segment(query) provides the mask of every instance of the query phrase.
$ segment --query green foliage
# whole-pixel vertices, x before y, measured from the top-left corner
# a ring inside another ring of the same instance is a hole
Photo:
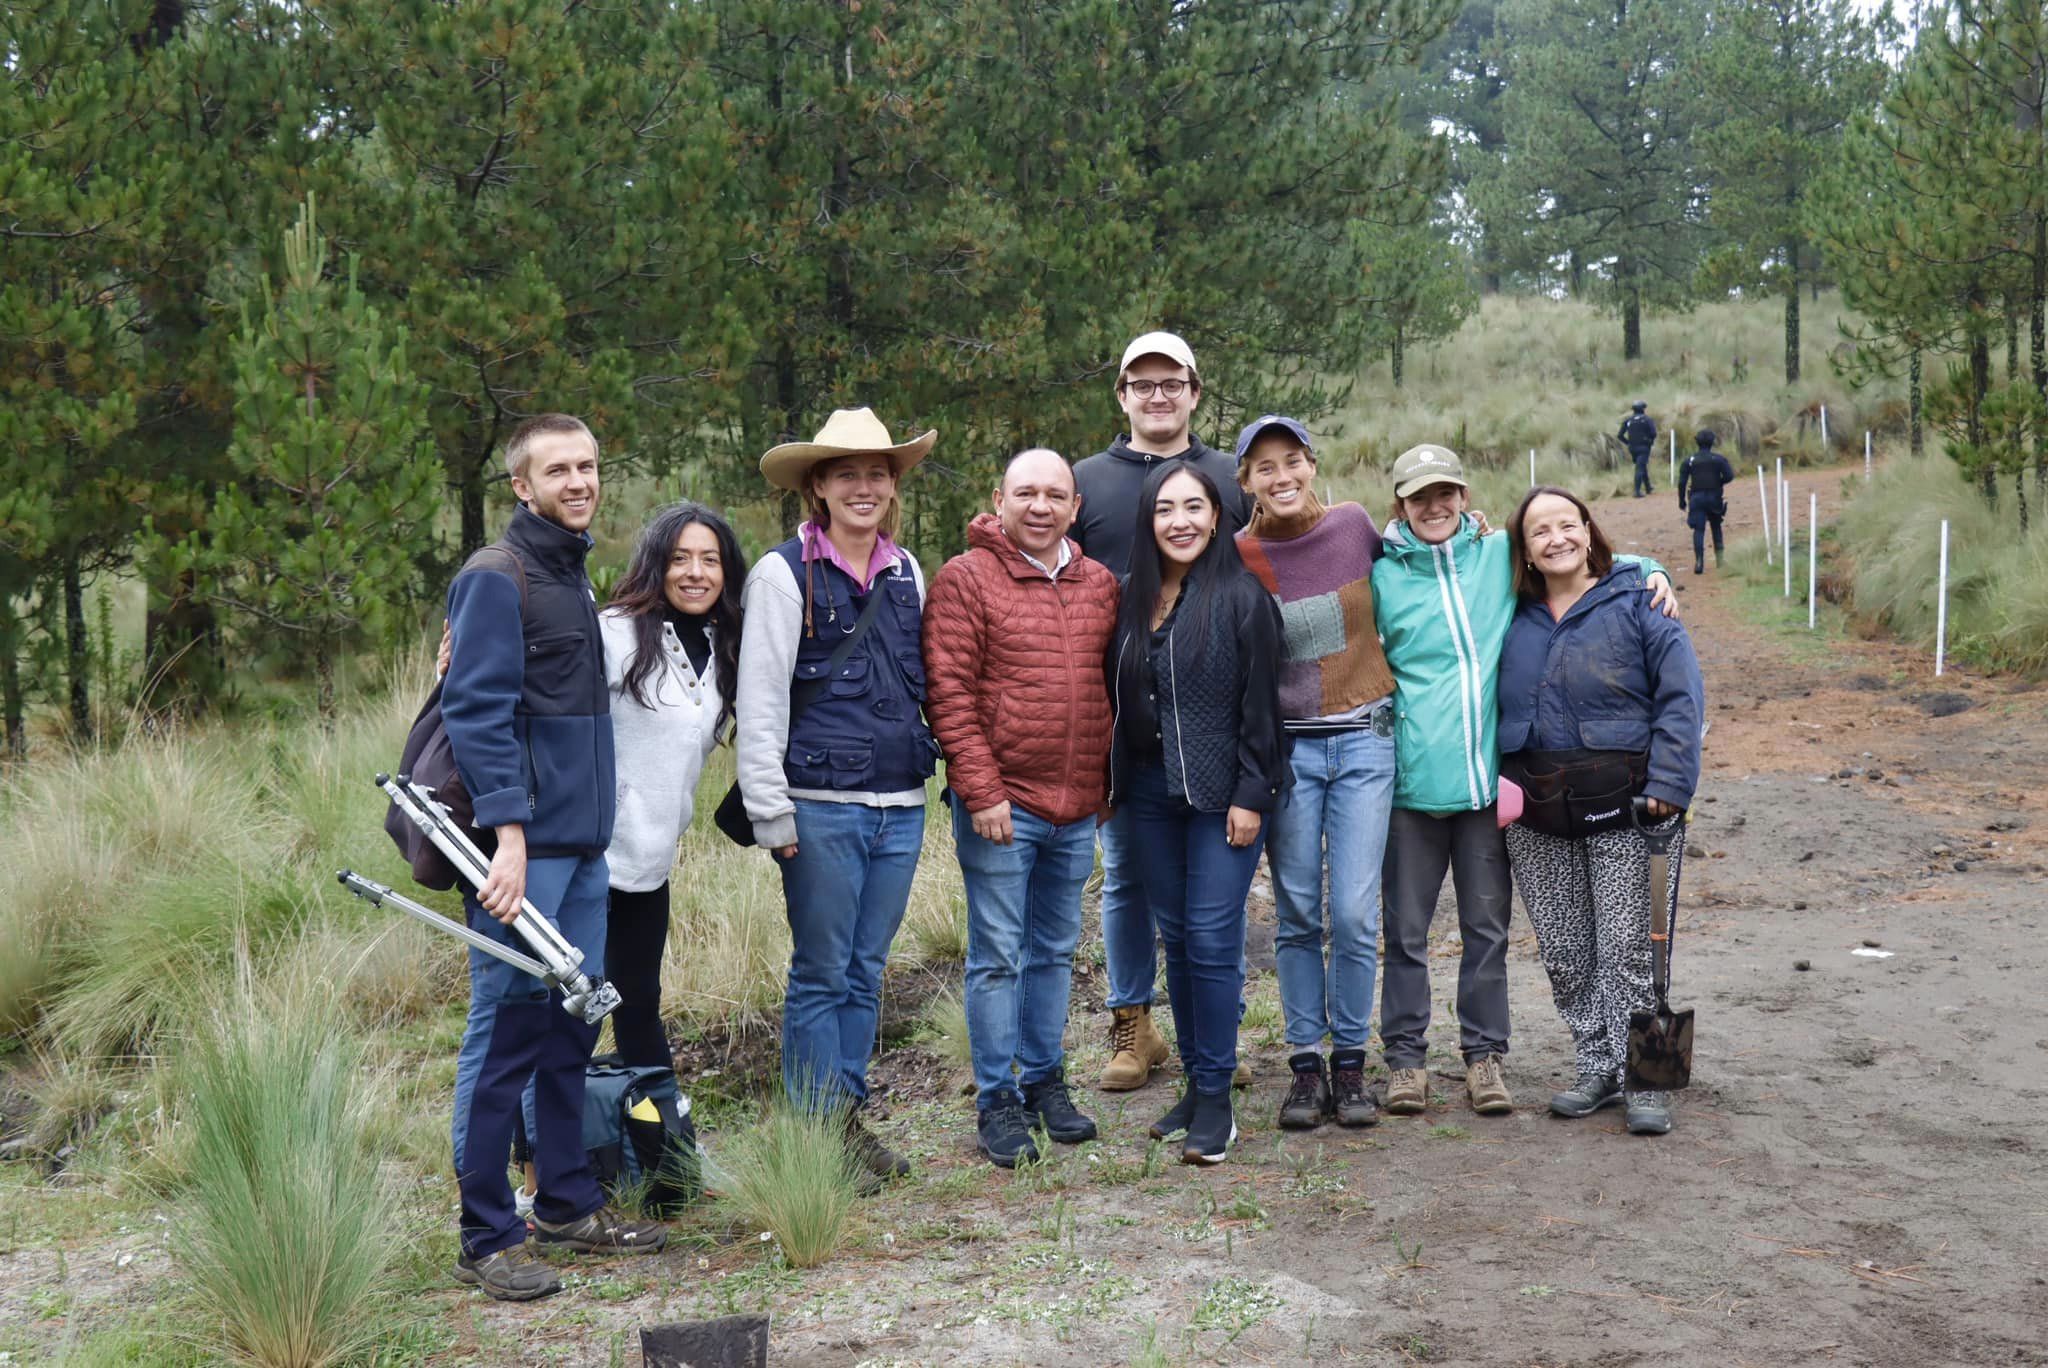
[[[431,526],[437,505],[425,424],[425,390],[411,374],[403,332],[391,329],[359,288],[352,258],[345,283],[327,275],[327,249],[309,199],[284,239],[284,273],[275,291],[267,280],[241,303],[242,322],[235,338],[235,423],[229,455],[237,478],[216,497],[208,527],[174,544],[154,534],[144,539],[147,552],[163,559],[165,578],[191,578],[195,592],[288,644],[294,657],[313,666],[322,718],[335,712],[335,671],[344,648],[361,643],[383,646],[402,623],[395,611],[415,597],[414,546]]]
[[[854,1164],[846,1147],[837,1113],[804,1110],[779,1101],[769,1106],[756,1125],[731,1137],[717,1150],[716,1163],[727,1181],[718,1199],[732,1218],[746,1230],[770,1235],[791,1267],[812,1268],[835,1253],[847,1236],[858,1202]]]
[[[1690,301],[1706,229],[1704,186],[1693,136],[1704,110],[1692,65],[1708,39],[1707,7],[1699,0],[1509,0],[1500,10],[1509,82],[1501,113],[1508,131],[1506,156],[1473,190],[1490,222],[1524,224],[1521,240],[1504,250],[1511,261],[1546,274],[1550,259],[1567,257],[1567,283],[1575,294],[1587,283],[1623,318],[1625,358],[1640,356],[1640,320],[1645,307],[1681,307]]]
[[[361,1049],[332,997],[307,976],[285,980],[298,991],[260,990],[245,959],[237,988],[219,1001],[180,1067],[191,1130],[185,1200],[172,1234],[200,1313],[185,1334],[234,1360],[276,1368],[322,1368],[372,1348],[382,1333],[406,1234],[372,1139],[375,1098]]]

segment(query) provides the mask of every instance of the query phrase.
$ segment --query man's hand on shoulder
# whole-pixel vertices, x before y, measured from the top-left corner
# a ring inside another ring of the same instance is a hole
[[[496,828],[498,843],[485,880],[477,892],[478,901],[491,916],[508,926],[519,917],[524,896],[527,870],[526,844],[523,825],[507,824]]]

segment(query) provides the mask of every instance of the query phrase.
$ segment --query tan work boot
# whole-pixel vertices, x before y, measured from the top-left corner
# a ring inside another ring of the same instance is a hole
[[[1425,1111],[1428,1097],[1428,1077],[1426,1068],[1390,1070],[1384,1110],[1393,1115],[1415,1115]]]
[[[1152,1070],[1168,1060],[1170,1055],[1166,1042],[1152,1024],[1150,1004],[1113,1007],[1109,1043],[1112,1054],[1101,1075],[1099,1085],[1103,1090],[1124,1091],[1139,1088],[1148,1081]]]
[[[1501,1115],[1511,1113],[1514,1108],[1511,1094],[1505,1082],[1500,1056],[1484,1056],[1467,1063],[1467,1088],[1473,1110],[1480,1115]]]
[[[1240,1090],[1249,1089],[1253,1082],[1253,1073],[1247,1060],[1240,1054],[1239,1058],[1234,1070],[1232,1082],[1232,1088]]]

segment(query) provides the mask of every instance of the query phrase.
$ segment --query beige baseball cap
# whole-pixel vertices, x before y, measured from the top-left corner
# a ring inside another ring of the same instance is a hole
[[[1118,380],[1120,384],[1126,372],[1135,361],[1149,355],[1158,355],[1186,368],[1192,377],[1199,377],[1194,356],[1190,347],[1180,336],[1169,332],[1155,331],[1141,335],[1130,342],[1124,351],[1119,367]]]
[[[1425,442],[1409,449],[1396,460],[1392,470],[1396,498],[1406,498],[1433,484],[1446,483],[1468,488],[1459,458],[1446,447]]]

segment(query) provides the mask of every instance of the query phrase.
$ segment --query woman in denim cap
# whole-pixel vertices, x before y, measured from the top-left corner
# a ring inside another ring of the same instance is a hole
[[[1292,794],[1271,816],[1266,845],[1276,907],[1275,960],[1293,1080],[1277,1115],[1285,1129],[1309,1129],[1330,1118],[1345,1126],[1372,1126],[1379,1114],[1363,1078],[1378,958],[1381,871],[1396,770],[1392,701],[1394,685],[1374,620],[1371,577],[1382,539],[1367,509],[1352,501],[1325,507],[1314,491],[1316,464],[1307,430],[1293,418],[1269,414],[1246,425],[1237,439],[1238,481],[1255,500],[1255,512],[1237,540],[1244,563],[1279,603],[1286,650],[1279,677],[1280,712],[1291,742]],[[1327,1065],[1319,1049],[1327,1037],[1331,1047]]]

